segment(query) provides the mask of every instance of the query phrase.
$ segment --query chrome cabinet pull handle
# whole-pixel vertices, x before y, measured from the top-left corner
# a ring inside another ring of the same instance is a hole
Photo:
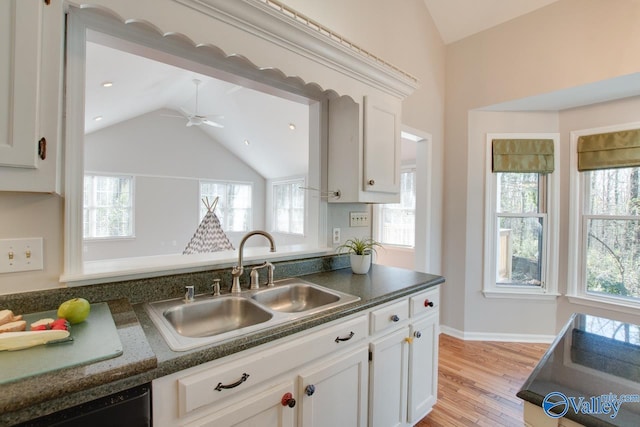
[[[240,385],[248,379],[249,375],[250,374],[244,373],[243,373],[242,377],[236,382],[228,385],[224,385],[220,382],[215,388],[216,391],[221,391],[224,389],[231,389],[236,387]]]
[[[347,341],[351,339],[355,334],[353,331],[351,331],[348,337],[343,338],[337,337],[336,336],[335,342],[338,343],[342,341]]]

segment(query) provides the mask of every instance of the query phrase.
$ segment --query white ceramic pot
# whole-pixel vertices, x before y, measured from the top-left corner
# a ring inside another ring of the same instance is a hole
[[[371,263],[371,258],[372,258],[371,254],[359,255],[354,254],[350,254],[350,260],[351,266],[353,273],[360,274],[365,274],[369,271]]]

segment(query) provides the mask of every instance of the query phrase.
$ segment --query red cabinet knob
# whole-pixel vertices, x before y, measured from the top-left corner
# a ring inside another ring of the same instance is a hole
[[[288,406],[291,408],[295,407],[296,403],[295,399],[293,398],[292,393],[285,393],[282,398],[281,401],[282,406]]]
[[[425,307],[433,307],[434,305],[434,303],[428,299],[425,299],[424,304]]]

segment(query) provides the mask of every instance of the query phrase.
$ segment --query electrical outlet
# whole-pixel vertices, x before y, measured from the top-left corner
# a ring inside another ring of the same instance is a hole
[[[349,222],[351,227],[366,227],[370,225],[369,214],[368,212],[350,212],[350,218]]]
[[[333,235],[333,243],[335,244],[339,244],[340,242],[340,228],[335,228],[334,227],[332,237]]]
[[[43,270],[43,238],[23,238],[21,239],[4,239],[0,240],[0,273],[5,273],[36,270]]]

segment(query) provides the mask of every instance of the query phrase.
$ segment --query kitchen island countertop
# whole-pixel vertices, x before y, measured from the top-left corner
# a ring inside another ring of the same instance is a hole
[[[530,376],[517,394],[520,398],[540,408],[540,412],[545,411],[543,417],[558,418],[563,416],[584,426],[640,426],[640,326],[600,317],[582,314],[574,314],[545,354]]]

